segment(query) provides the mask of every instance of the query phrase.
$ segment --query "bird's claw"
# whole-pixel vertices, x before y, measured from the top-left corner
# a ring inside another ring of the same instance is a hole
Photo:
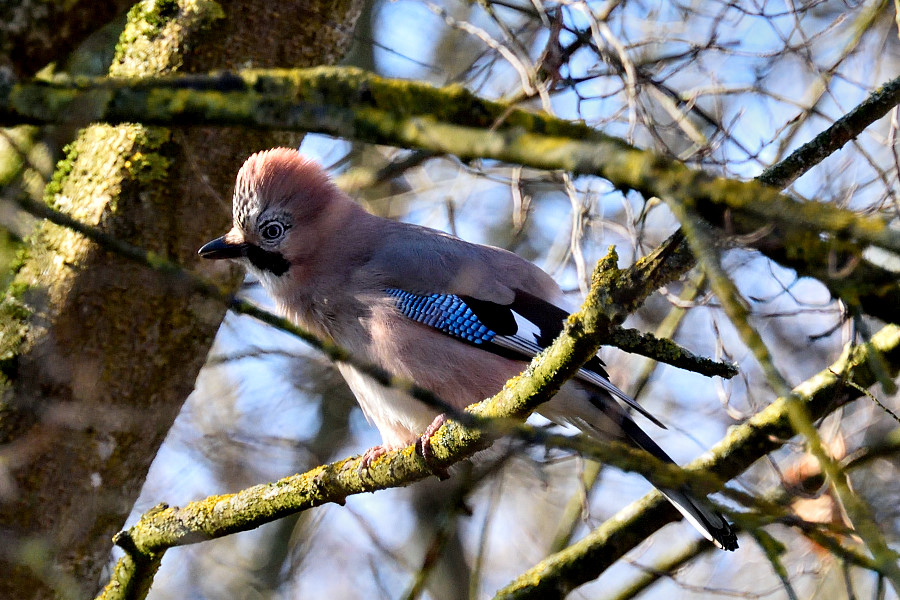
[[[446,469],[437,465],[431,447],[431,438],[446,422],[446,416],[442,414],[435,418],[422,435],[415,442],[416,451],[421,455],[429,471],[442,480],[449,478],[449,474]],[[368,448],[363,454],[359,462],[357,469],[360,475],[366,474],[373,462],[388,452],[389,448],[385,444]]]
[[[446,416],[440,413],[426,429],[416,442],[416,449],[421,455],[429,471],[441,480],[449,479],[449,473],[446,469],[435,464],[435,459],[431,447],[431,438],[446,422]]]
[[[383,445],[379,445],[370,448],[366,450],[361,459],[358,468],[358,473],[361,475],[367,472],[373,462],[380,457],[386,454],[388,450],[387,447]]]

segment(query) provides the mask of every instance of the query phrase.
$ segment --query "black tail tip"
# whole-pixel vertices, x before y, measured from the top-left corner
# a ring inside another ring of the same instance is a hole
[[[715,539],[715,545],[724,550],[729,551],[733,551],[737,550],[739,546],[736,533],[734,531],[730,526],[727,526],[712,533]]]

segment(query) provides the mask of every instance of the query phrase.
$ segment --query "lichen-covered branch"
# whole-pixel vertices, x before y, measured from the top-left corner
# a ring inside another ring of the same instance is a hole
[[[69,122],[74,118],[115,122],[139,119],[143,122],[189,126],[216,124],[315,131],[346,138],[449,153],[464,158],[490,158],[546,169],[557,169],[602,176],[621,189],[635,189],[647,196],[667,196],[678,202],[690,202],[705,220],[733,234],[758,234],[766,226],[773,230],[750,243],[776,261],[823,281],[835,295],[873,315],[889,321],[896,318],[894,307],[900,303],[900,286],[895,275],[867,261],[862,253],[869,244],[900,251],[900,234],[875,217],[865,217],[829,204],[797,202],[761,181],[746,182],[716,178],[650,152],[638,150],[618,140],[581,125],[479,99],[461,87],[437,88],[415,82],[387,80],[349,68],[283,71],[246,71],[216,75],[144,80],[97,80],[73,83],[23,83],[0,86],[0,123],[37,122]],[[900,101],[900,77],[879,89],[876,100],[863,105],[846,125],[852,137]],[[779,179],[823,156],[819,151],[784,170]],[[845,137],[829,135],[833,143],[819,146],[834,151]],[[855,265],[855,269],[835,269],[835,265]]]
[[[722,377],[727,379],[735,376],[738,372],[737,367],[730,363],[718,361],[697,355],[681,347],[669,338],[661,338],[649,333],[644,333],[634,329],[616,328],[611,334],[610,338],[604,342],[605,345],[618,347],[623,350],[651,358],[657,361],[708,376]]]
[[[898,93],[900,93],[900,78],[888,82],[875,91],[863,102],[836,121],[833,125],[799,148],[788,157],[764,171],[757,178],[760,182],[773,187],[782,188],[789,185],[808,169],[836,151],[871,124],[873,115],[884,115],[898,104]],[[873,11],[869,16],[874,16],[877,12]]]
[[[626,508],[570,547],[544,560],[498,593],[498,599],[549,598],[562,598],[567,592],[592,579],[660,527],[679,518],[678,514],[656,491]],[[818,419],[862,395],[862,391],[878,381],[870,365],[876,354],[889,366],[891,376],[896,377],[900,367],[900,327],[890,324],[874,335],[869,343],[848,349],[835,363],[795,388],[792,392],[804,405],[812,419]],[[692,462],[685,469],[707,471],[722,480],[729,480],[745,470],[760,457],[776,449],[794,435],[786,398],[780,398],[742,425],[731,429],[726,437],[702,457]]]
[[[842,502],[859,535],[863,539],[881,570],[893,585],[896,592],[900,593],[900,570],[895,553],[891,551],[872,516],[870,507],[851,489],[846,476],[824,447],[818,432],[803,403],[793,394],[787,381],[775,365],[771,355],[760,334],[750,322],[746,301],[721,266],[718,247],[712,237],[695,215],[691,206],[669,201],[670,207],[680,222],[694,254],[711,287],[742,340],[756,358],[771,388],[786,401],[788,415],[795,432],[800,435],[827,475],[829,482]],[[783,567],[772,552],[767,537],[758,534],[757,540],[766,553],[777,573],[781,576]]]
[[[745,182],[715,178],[647,151],[641,151],[583,125],[510,107],[478,98],[460,86],[442,89],[415,82],[387,80],[352,68],[320,68],[288,71],[244,71],[232,74],[135,79],[103,79],[65,83],[27,83],[11,85],[0,97],[0,119],[10,122],[71,122],[74,114],[87,121],[126,122],[172,125],[238,125],[310,130],[379,143],[397,143],[469,158],[494,158],[545,169],[560,169],[605,177],[619,187],[639,190],[649,197],[668,195],[678,201],[706,202],[753,216],[758,221],[782,223],[785,227],[800,226],[900,251],[900,237],[881,220],[864,216],[827,204],[797,202],[758,182]],[[881,101],[872,105],[884,113],[900,100],[900,78],[878,91]]]

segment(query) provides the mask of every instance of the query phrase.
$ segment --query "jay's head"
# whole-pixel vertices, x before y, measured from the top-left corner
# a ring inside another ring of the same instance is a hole
[[[199,251],[200,256],[209,259],[239,259],[262,280],[281,277],[295,265],[301,265],[313,255],[329,235],[333,235],[343,205],[351,201],[339,191],[321,167],[316,163],[301,156],[296,149],[276,148],[254,154],[247,159],[237,175],[233,199],[233,228],[224,235],[206,244]]]

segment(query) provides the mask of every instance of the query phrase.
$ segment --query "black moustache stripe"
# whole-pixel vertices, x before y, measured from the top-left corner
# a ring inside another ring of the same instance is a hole
[[[266,251],[254,245],[248,245],[245,250],[247,259],[258,269],[268,271],[277,276],[281,276],[291,267],[289,262],[280,252]]]

